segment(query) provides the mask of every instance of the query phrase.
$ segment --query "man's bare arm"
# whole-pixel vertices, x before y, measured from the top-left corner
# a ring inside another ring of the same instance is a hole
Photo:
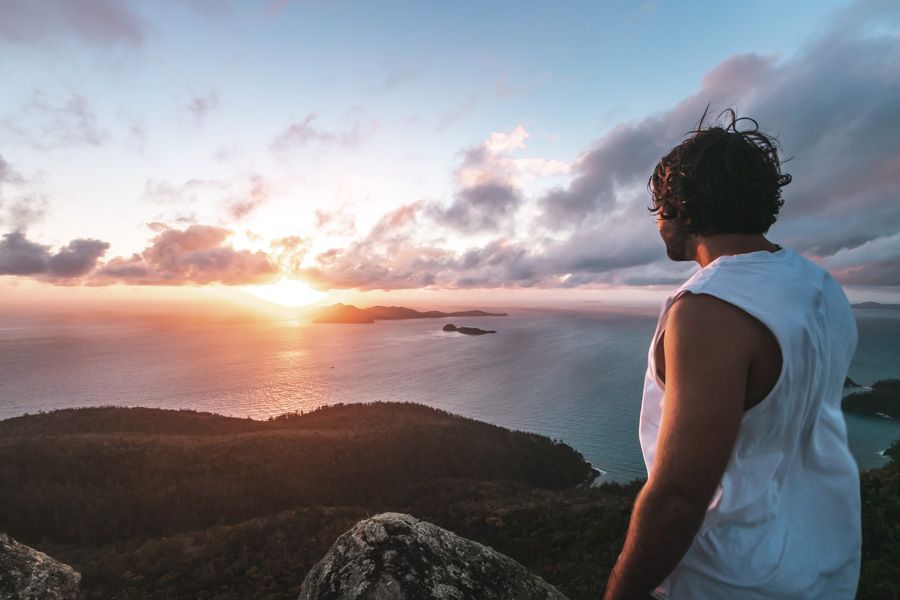
[[[609,578],[605,596],[606,600],[643,599],[674,569],[692,543],[733,450],[743,412],[749,368],[755,346],[760,338],[758,326],[751,317],[736,307],[707,295],[686,294],[670,308],[664,339],[666,372],[664,408],[652,473],[635,503],[623,551]]]

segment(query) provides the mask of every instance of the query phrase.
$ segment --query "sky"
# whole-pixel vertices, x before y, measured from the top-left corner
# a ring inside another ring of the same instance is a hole
[[[784,189],[784,209],[767,237],[820,263],[844,285],[851,300],[900,301],[900,4],[888,1],[781,3],[658,2],[488,3],[165,0],[154,2],[99,0],[0,0],[0,306],[43,310],[48,306],[152,305],[172,299],[190,303],[242,303],[263,295],[288,304],[340,301],[359,303],[467,304],[653,301],[688,277],[697,265],[668,262],[648,206],[647,178],[660,157],[694,127],[707,104],[714,115],[726,107],[758,120],[761,129],[776,136],[793,182]]]

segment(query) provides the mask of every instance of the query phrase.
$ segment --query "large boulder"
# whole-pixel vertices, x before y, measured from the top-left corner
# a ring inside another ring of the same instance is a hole
[[[0,600],[76,600],[79,596],[80,574],[69,566],[59,562],[45,554],[17,542],[5,534],[0,533]]]
[[[302,585],[299,600],[421,600],[431,599],[452,600],[567,600],[559,591],[512,559],[481,544],[464,538],[432,524],[402,513],[383,513],[361,521],[338,538],[325,556],[308,573]]]

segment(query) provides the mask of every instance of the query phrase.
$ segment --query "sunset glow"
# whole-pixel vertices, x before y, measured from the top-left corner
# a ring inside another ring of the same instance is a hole
[[[310,305],[328,297],[328,294],[314,289],[303,281],[284,277],[272,284],[244,287],[249,293],[265,301],[285,307],[301,307]]]
[[[900,0],[467,2],[307,0],[0,0],[0,516],[0,559],[17,563],[12,581],[0,566],[0,597],[331,598],[367,590],[404,598],[544,595],[570,598],[695,597],[880,597],[898,589],[900,550],[893,516],[900,512],[900,48]],[[370,531],[389,536],[359,553],[346,543]],[[363,573],[352,564],[375,560],[380,568]],[[469,552],[484,543],[510,554]]]
[[[647,178],[659,159],[708,108],[710,118],[729,106],[777,136],[792,179],[770,238],[811,258],[829,270],[855,300],[900,300],[900,248],[896,142],[900,121],[881,117],[896,112],[898,44],[891,5],[837,0],[789,5],[722,6],[715,11],[663,2],[577,3],[569,10],[526,2],[512,15],[504,5],[436,5],[210,1],[142,3],[88,0],[81,2],[13,2],[0,13],[0,47],[6,85],[0,103],[0,306],[69,305],[77,287],[98,304],[123,309],[159,290],[160,297],[213,304],[211,287],[231,288],[223,298],[264,308],[295,307],[352,294],[363,305],[389,293],[398,305],[426,292],[443,305],[460,296],[504,294],[504,303],[604,301],[664,291],[692,274],[695,265],[670,263],[647,211]],[[715,34],[685,45],[682,32],[694,28],[701,13]],[[668,63],[665,82],[654,80],[661,55]]]

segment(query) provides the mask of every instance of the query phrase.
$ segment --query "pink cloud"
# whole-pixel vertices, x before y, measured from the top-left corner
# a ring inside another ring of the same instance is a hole
[[[166,228],[159,232],[144,251],[127,258],[117,257],[104,264],[91,278],[89,283],[96,285],[119,283],[145,285],[162,285],[211,284],[238,285],[270,282],[277,276],[278,268],[266,253],[260,251],[236,250],[225,242],[231,233],[228,229],[203,225],[192,225],[183,230]]]
[[[60,248],[55,252],[51,252],[50,248],[27,239],[25,232],[13,231],[4,235],[0,241],[0,275],[32,276],[52,282],[66,282],[74,278],[79,278],[91,272],[95,267],[99,258],[109,249],[109,243],[91,239],[77,239]]]

